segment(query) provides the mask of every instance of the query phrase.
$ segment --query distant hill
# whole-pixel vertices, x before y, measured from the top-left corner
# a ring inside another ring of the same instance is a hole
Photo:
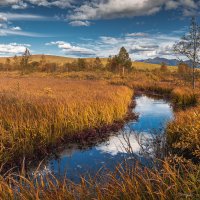
[[[74,61],[78,59],[77,58],[73,58],[61,56],[51,55],[44,55],[47,62],[57,63],[60,64],[69,63]],[[38,54],[40,55],[31,55],[31,57],[30,61],[32,62],[34,61],[39,62],[41,60],[41,56],[43,55]],[[7,58],[10,58],[11,62],[14,62],[13,57],[0,57],[0,63],[5,63]],[[107,58],[101,58],[101,59],[103,63],[103,64],[107,62]],[[84,58],[88,61],[94,60],[96,58]]]
[[[49,62],[63,63],[67,62],[71,62],[75,60],[75,58],[64,57],[60,56],[49,55],[45,55],[46,61]],[[43,55],[32,55],[30,61],[35,61],[39,62],[41,60],[41,56]],[[8,57],[0,57],[0,63],[5,63],[5,62],[7,58]],[[12,63],[13,60],[13,57],[9,57]]]
[[[170,66],[177,66],[180,62],[179,60],[175,59],[169,59],[157,57],[156,58],[143,60],[139,60],[139,62],[149,63],[154,64],[158,64],[165,63]],[[185,61],[185,63],[190,64],[190,61]]]

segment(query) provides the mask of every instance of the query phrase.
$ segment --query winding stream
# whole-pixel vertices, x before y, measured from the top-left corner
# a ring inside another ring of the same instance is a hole
[[[132,112],[138,113],[139,117],[137,121],[130,121],[124,126],[123,130],[116,134],[111,135],[106,142],[100,143],[95,146],[82,150],[75,146],[70,148],[66,148],[63,152],[59,153],[57,159],[53,158],[46,162],[45,164],[39,172],[42,174],[52,173],[58,177],[62,177],[66,175],[69,179],[74,181],[79,182],[81,175],[87,177],[88,173],[92,177],[102,168],[111,170],[115,167],[116,163],[122,162],[125,158],[129,160],[130,153],[127,152],[128,147],[131,145],[131,150],[134,154],[137,159],[141,161],[144,165],[147,164],[149,158],[146,158],[141,152],[141,147],[138,143],[141,137],[146,139],[151,138],[157,134],[162,134],[167,123],[168,122],[173,119],[173,110],[169,103],[164,100],[145,96],[146,95],[136,96],[136,106]]]

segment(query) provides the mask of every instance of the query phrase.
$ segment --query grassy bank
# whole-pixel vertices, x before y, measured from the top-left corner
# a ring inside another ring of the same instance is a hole
[[[200,161],[200,113],[200,107],[194,107],[196,108],[192,108],[185,111],[178,112],[174,121],[170,123],[169,124],[166,130],[167,134],[168,143],[173,150],[173,152],[178,154],[179,155],[183,155],[186,157],[195,161]]]
[[[62,141],[68,140],[76,135],[76,134],[89,129],[98,128],[102,126],[111,124],[115,121],[122,120],[125,116],[133,94],[132,90],[122,86],[112,86],[102,81],[67,81],[63,79],[57,79],[52,77],[44,78],[5,78],[0,79],[0,117],[1,121],[0,126],[0,163],[18,163],[22,161],[24,156],[28,159],[47,154],[49,148]]]
[[[36,178],[34,180],[30,180],[22,175],[11,174],[5,178],[0,177],[0,199],[19,200],[23,199],[26,200],[53,200],[51,199],[60,200],[66,199],[67,200],[83,199],[92,200],[96,199],[101,200],[136,200],[152,200],[159,199],[165,200],[180,199],[184,199],[196,200],[200,198],[200,185],[199,181],[200,177],[200,168],[189,162],[185,162],[182,160],[177,160],[173,159],[172,161],[164,161],[162,170],[152,170],[147,168],[143,168],[139,165],[128,167],[117,166],[115,172],[111,172],[99,177],[97,176],[88,181],[82,180],[81,184],[75,184],[65,179],[63,181],[57,180],[52,176],[44,178],[40,177],[40,179]]]

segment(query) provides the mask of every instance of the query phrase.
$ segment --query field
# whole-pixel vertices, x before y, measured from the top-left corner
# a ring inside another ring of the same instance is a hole
[[[175,67],[168,67],[170,70],[162,71],[159,65],[155,65],[143,63],[133,63],[134,70],[125,74],[102,70],[62,72],[56,71],[51,73],[35,71],[26,73],[19,71],[4,71],[0,73],[0,147],[0,162],[2,166],[13,166],[20,165],[25,157],[31,160],[46,155],[59,144],[72,141],[78,135],[79,137],[87,133],[94,139],[95,135],[90,135],[93,133],[92,129],[99,129],[103,126],[108,126],[117,121],[121,121],[125,118],[132,100],[134,93],[139,92],[150,94],[157,94],[171,102],[175,110],[175,119],[166,127],[168,156],[163,160],[161,169],[150,169],[139,165],[125,168],[116,165],[116,172],[110,172],[101,177],[87,181],[83,179],[80,184],[75,184],[68,180],[59,180],[51,176],[45,180],[41,177],[39,181],[36,176],[34,180],[27,178],[23,167],[21,173],[14,173],[10,172],[0,177],[0,199],[7,199],[109,199],[195,199],[200,199],[199,167],[200,151],[199,117],[200,109],[199,101],[200,95],[200,78],[197,72],[196,90],[191,90],[191,80],[183,74],[179,73]],[[53,57],[51,62],[58,62],[59,57]],[[61,58],[60,62],[66,62]]]

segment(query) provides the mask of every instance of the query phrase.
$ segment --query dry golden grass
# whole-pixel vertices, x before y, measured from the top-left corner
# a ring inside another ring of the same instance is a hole
[[[58,79],[50,77],[46,78],[5,78],[0,78],[0,117],[1,121],[0,126],[0,163],[17,161],[24,156],[29,157],[36,156],[39,154],[45,154],[48,147],[55,144],[62,139],[70,137],[86,129],[100,127],[104,125],[111,124],[116,120],[120,120],[125,116],[133,94],[131,90],[126,87],[120,86],[112,86],[100,81],[69,81],[62,79]]]
[[[168,143],[175,151],[175,153],[186,156],[188,158],[192,158],[200,160],[200,111],[200,107],[197,107],[189,109],[187,111],[183,111],[176,113],[176,116],[174,121],[170,123],[169,124],[166,130],[167,133]]]
[[[194,92],[188,86],[189,84],[182,80],[175,74],[166,74],[154,72],[136,71],[123,77],[118,74],[107,73],[81,72],[48,75],[44,73],[37,73],[21,76],[20,73],[4,73],[0,75],[0,159],[2,163],[8,161],[14,162],[24,156],[37,156],[38,152],[43,154],[49,145],[55,144],[61,138],[68,137],[82,130],[92,127],[98,127],[104,124],[112,123],[115,120],[123,118],[127,110],[133,92],[125,86],[141,91],[158,93],[170,97],[174,104],[180,107],[197,106],[189,109],[189,110],[176,113],[176,118],[167,128],[168,141],[171,147],[175,149],[175,153],[192,156],[199,159],[200,133],[199,116],[200,108],[198,107],[200,93],[198,89]],[[102,176],[104,183],[93,180],[86,182],[84,179],[81,184],[76,185],[66,180],[63,181],[57,180],[52,181],[52,177],[47,180],[48,184],[46,186],[42,178],[40,183],[26,178],[22,175],[9,175],[4,177],[0,177],[0,198],[5,199],[42,199],[46,200],[55,199],[100,199],[104,200],[119,199],[192,199],[196,200],[200,198],[199,165],[195,166],[192,164],[179,164],[183,161],[179,160],[177,166],[172,165],[168,162],[165,162],[161,171],[156,171],[149,169],[137,167],[123,169],[118,167],[116,172]],[[83,81],[78,79],[104,79],[104,81]],[[20,179],[16,182],[16,176]],[[106,83],[105,78],[110,84]],[[196,85],[199,86],[199,80]]]
[[[81,184],[75,184],[72,182],[65,179],[61,181],[50,175],[47,177],[39,177],[35,176],[32,180],[23,176],[25,175],[10,174],[5,177],[0,176],[0,198],[3,200],[53,200],[84,200],[82,199],[92,200],[96,199],[101,200],[169,200],[178,199],[185,200],[187,199],[192,200],[196,200],[200,198],[200,185],[199,181],[200,177],[200,170],[199,166],[195,166],[189,162],[183,163],[183,159],[178,159],[172,164],[168,161],[163,162],[163,167],[161,171],[157,170],[152,170],[147,168],[143,168],[139,165],[128,167],[117,166],[115,172],[111,172],[100,177],[92,178],[88,181],[82,179]]]
[[[162,64],[154,64],[142,62],[133,62],[133,67],[138,70],[147,70],[152,71],[150,70],[160,69],[161,65]],[[168,69],[173,72],[174,71],[178,70],[177,69],[177,67],[173,66],[168,66]]]

